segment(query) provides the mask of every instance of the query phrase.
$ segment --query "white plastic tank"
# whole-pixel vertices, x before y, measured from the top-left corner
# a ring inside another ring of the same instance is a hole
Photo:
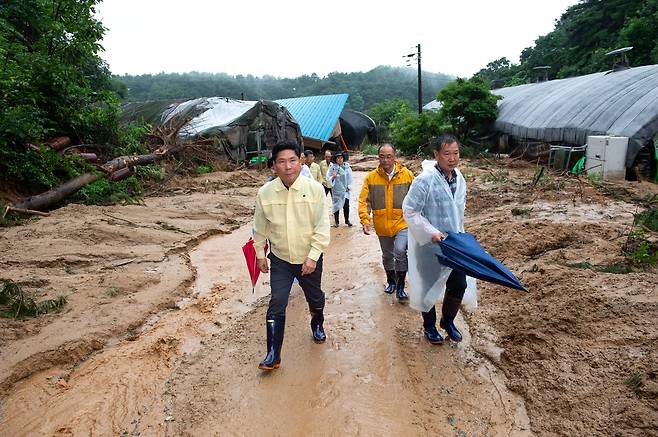
[[[628,145],[628,137],[602,136],[588,136],[586,154],[586,170],[587,174],[600,174],[604,180],[625,179],[626,171],[625,165]]]

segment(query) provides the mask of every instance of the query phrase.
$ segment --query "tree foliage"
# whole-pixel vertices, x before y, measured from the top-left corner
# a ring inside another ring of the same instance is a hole
[[[440,112],[436,111],[425,111],[420,114],[416,112],[409,111],[405,112],[400,112],[390,124],[392,142],[403,154],[416,154],[422,152],[429,142],[431,138],[448,131],[450,126],[445,124],[444,118]]]
[[[452,129],[462,140],[466,140],[472,133],[479,134],[487,130],[496,119],[498,112],[497,101],[500,97],[492,94],[487,83],[478,77],[474,77],[468,80],[459,78],[451,82],[438,93],[437,100],[443,104],[439,111],[445,121],[451,125]]]
[[[504,58],[493,61],[475,75],[491,82],[493,87],[510,86],[536,81],[538,75],[532,68],[542,66],[550,66],[548,78],[553,79],[581,75],[610,69],[613,60],[604,53],[630,45],[634,49],[628,53],[628,59],[631,66],[645,65],[658,63],[658,0],[581,0],[578,4],[570,6],[557,22],[553,31],[538,38],[533,46],[523,50],[518,64],[513,64]]]
[[[3,0],[0,14],[0,175],[12,175],[18,182],[38,188],[49,188],[61,177],[66,177],[75,165],[62,162],[46,153],[40,155],[24,147],[26,143],[38,143],[46,137],[56,134],[65,134],[80,142],[103,142],[116,135],[118,104],[114,90],[118,85],[112,83],[110,72],[97,54],[101,49],[99,42],[105,29],[94,17],[94,7],[100,0]]]
[[[367,72],[344,73],[334,72],[322,78],[315,74],[305,75],[295,78],[278,78],[271,76],[256,77],[251,75],[244,75],[231,76],[225,73],[213,74],[198,72],[131,76],[117,76],[129,89],[128,100],[135,101],[170,99],[189,99],[199,97],[222,96],[252,100],[264,99],[273,100],[282,98],[341,93],[350,93],[347,107],[360,111],[367,110],[377,103],[396,98],[402,99],[415,106],[417,102],[417,78],[415,70],[385,66],[380,66]],[[423,72],[424,103],[429,100],[453,77],[438,73]]]

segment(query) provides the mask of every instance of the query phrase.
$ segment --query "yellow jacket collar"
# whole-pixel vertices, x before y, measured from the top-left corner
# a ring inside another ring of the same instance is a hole
[[[301,179],[305,177],[305,176],[300,175],[302,174],[300,173],[297,178],[290,187],[291,189],[298,190],[300,189],[302,184]],[[287,189],[279,177],[278,177],[272,182],[274,182],[276,191],[286,190]]]

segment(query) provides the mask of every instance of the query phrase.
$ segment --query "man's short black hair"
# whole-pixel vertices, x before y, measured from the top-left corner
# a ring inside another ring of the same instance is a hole
[[[315,156],[315,154],[313,150],[308,149],[304,151],[304,154],[306,157],[311,155]]]
[[[272,158],[276,161],[278,153],[284,150],[290,150],[294,151],[294,152],[297,157],[301,157],[301,148],[296,142],[292,141],[283,141],[276,144],[272,149]]]
[[[438,137],[431,140],[431,145],[433,150],[440,151],[443,146],[448,144],[457,143],[458,147],[460,145],[459,141],[455,135],[451,134],[443,134]]]
[[[268,158],[267,162],[267,166],[269,169],[273,168],[274,164],[274,157],[273,156],[269,158]]]

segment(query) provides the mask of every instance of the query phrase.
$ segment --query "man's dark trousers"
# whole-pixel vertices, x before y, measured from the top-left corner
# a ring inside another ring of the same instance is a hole
[[[311,274],[305,275],[301,275],[302,264],[292,264],[280,259],[271,253],[267,256],[270,260],[270,274],[271,296],[267,312],[267,320],[272,320],[275,318],[285,317],[286,308],[294,278],[297,278],[300,286],[304,292],[307,301],[310,308],[321,310],[325,305],[325,296],[321,288],[321,280],[323,256],[321,255],[317,261],[316,268]]]

